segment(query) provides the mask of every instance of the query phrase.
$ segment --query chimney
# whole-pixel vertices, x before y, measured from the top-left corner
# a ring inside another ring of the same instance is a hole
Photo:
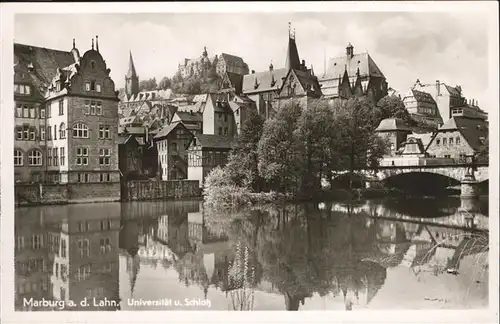
[[[436,80],[436,95],[438,96],[442,95],[440,93],[440,81],[438,80]]]
[[[99,52],[98,37],[96,34],[96,51]]]
[[[305,60],[302,60],[302,67],[306,67],[306,65]]]
[[[354,54],[353,49],[354,49],[352,45],[351,44],[350,42],[346,48],[346,54],[349,59],[353,57]]]

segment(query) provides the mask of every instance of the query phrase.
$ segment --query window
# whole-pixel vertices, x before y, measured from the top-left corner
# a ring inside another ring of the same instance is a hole
[[[90,83],[90,87],[91,91],[95,91],[95,87],[96,89],[95,85],[96,85],[95,81],[91,81]]]
[[[90,223],[87,221],[80,221],[79,223],[78,221],[77,231],[80,232],[85,232],[90,230]]]
[[[111,228],[111,221],[109,220],[101,220],[100,225],[101,227],[101,231],[110,230]]]
[[[40,130],[40,139],[41,141],[45,141],[46,134],[46,130],[45,127],[41,127]]]
[[[67,248],[66,240],[62,239],[61,242],[61,256],[62,258],[66,258],[67,252],[66,250]]]
[[[62,147],[60,149],[60,165],[63,166],[65,165],[65,149],[66,148]]]
[[[227,114],[224,114],[224,121],[227,122],[228,121],[228,117]]]
[[[41,166],[42,164],[42,159],[43,155],[41,151],[37,150],[32,150],[29,154],[28,160],[28,164],[31,166]]]
[[[444,158],[451,158],[451,156],[449,155],[444,155]]]
[[[36,118],[36,108],[34,106],[30,106],[29,109],[29,117],[32,118]]]
[[[178,148],[177,143],[171,143],[171,151],[174,152],[178,152]]]
[[[40,119],[45,119],[46,117],[46,112],[45,108],[40,108],[40,110],[39,115]]]
[[[32,237],[32,247],[34,250],[41,249],[43,246],[43,236],[39,234],[34,234]]]
[[[16,107],[16,117],[22,118],[23,116],[23,110],[22,105],[18,104]]]
[[[443,138],[442,141],[443,139],[443,145],[447,145],[447,138]]]
[[[15,84],[14,89],[14,91],[16,94],[29,95],[31,94],[31,88],[29,85]]]
[[[16,140],[23,140],[23,128],[21,127],[16,127]]]
[[[102,148],[100,149],[99,150],[99,164],[102,165],[110,165],[110,149],[108,148]]]
[[[85,265],[78,268],[76,276],[78,281],[87,280],[90,276],[90,265]]]
[[[55,263],[55,276],[58,277],[59,275],[59,264],[57,263]]]
[[[90,113],[91,115],[95,115],[96,113],[96,103],[95,101],[91,101],[90,106]]]
[[[14,152],[14,166],[23,166],[23,152],[19,150],[15,149]]]
[[[436,139],[436,144],[439,145],[440,145],[440,139]]]
[[[103,254],[107,253],[111,251],[111,246],[110,239],[108,238],[104,238],[100,239],[100,250],[101,254]]]
[[[30,137],[29,139],[33,141],[36,140],[36,128],[30,128]]]
[[[90,91],[90,84],[91,83],[87,82],[85,84],[85,89],[86,91]]]
[[[224,135],[228,135],[228,127],[225,127],[224,130]]]
[[[219,130],[219,135],[222,135],[222,127],[219,127],[218,132]]]
[[[89,132],[88,128],[85,124],[81,123],[77,123],[73,128],[73,137],[78,138],[89,138]]]
[[[52,166],[52,148],[47,148],[47,164],[48,166]]]
[[[99,138],[102,139],[109,139],[110,137],[110,127],[105,125],[100,125],[99,128]]]
[[[91,68],[94,69],[95,69],[95,61],[91,61]]]
[[[455,142],[457,145],[460,144],[460,137],[457,136]]]
[[[112,267],[113,263],[111,262],[107,262],[103,264],[102,268],[102,272],[105,273],[110,273],[112,271]]]
[[[96,91],[100,93],[101,91],[101,85],[100,84],[96,84]]]
[[[53,164],[54,166],[58,166],[58,161],[59,163],[58,156],[58,149],[59,148],[55,147],[53,149]]]
[[[84,147],[78,147],[76,150],[76,156],[77,154],[76,160],[76,164],[79,165],[88,165],[88,157],[89,155],[88,148]]]
[[[47,140],[52,140],[52,130],[51,126],[47,126],[47,130],[46,134],[47,136]]]
[[[81,258],[85,257],[89,257],[90,254],[89,241],[88,239],[84,239],[82,238],[77,241],[78,246],[78,250]]]
[[[18,236],[16,242],[16,248],[17,250],[21,250],[24,249],[25,245],[25,243],[24,236]]]
[[[66,138],[66,128],[65,123],[61,123],[59,127],[59,138],[62,139]]]
[[[78,173],[77,178],[78,176],[77,181],[82,183],[85,182],[89,182],[89,174],[85,173]]]
[[[54,133],[54,138],[53,136],[54,140],[57,140],[57,125],[53,125]]]
[[[98,101],[97,104],[96,111],[97,115],[102,115],[102,106],[101,102]]]
[[[449,138],[449,144],[452,145],[453,145],[453,138]]]
[[[90,114],[90,102],[89,100],[85,100],[84,107],[84,113],[89,114]]]
[[[59,100],[59,113],[60,117],[62,115],[64,115],[64,102],[63,100]]]
[[[240,109],[236,110],[236,116],[239,116],[239,110]]]

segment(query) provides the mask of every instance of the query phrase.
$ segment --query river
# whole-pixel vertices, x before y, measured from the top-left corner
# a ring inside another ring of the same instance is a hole
[[[437,309],[472,309],[488,307],[488,201],[467,201],[450,197],[437,200],[431,199],[364,201],[353,204],[330,202],[315,204],[297,204],[249,209],[236,213],[208,210],[198,201],[110,203],[17,208],[15,217],[16,261],[16,310],[284,310]]]

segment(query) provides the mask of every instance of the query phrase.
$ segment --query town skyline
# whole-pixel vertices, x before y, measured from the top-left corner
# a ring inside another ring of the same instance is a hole
[[[478,100],[482,109],[489,111],[493,100],[488,97],[488,20],[474,13],[350,12],[352,13],[235,13],[175,14],[171,13],[151,14],[70,14],[66,15],[44,14],[18,14],[15,21],[14,42],[62,50],[71,50],[73,37],[81,54],[91,48],[91,39],[98,35],[100,49],[112,71],[111,76],[118,88],[123,88],[128,65],[129,52],[131,51],[140,81],[155,77],[159,83],[163,76],[172,77],[185,58],[199,57],[205,45],[210,56],[223,52],[240,56],[248,63],[250,70],[266,71],[271,61],[276,68],[284,67],[289,21],[296,33],[300,58],[305,60],[308,67],[313,65],[315,73],[320,79],[330,58],[345,55],[345,48],[349,42],[353,45],[355,53],[368,52],[375,60],[387,78],[390,87],[405,94],[418,78],[424,83],[432,84],[437,80],[453,85],[461,85],[467,98]],[[49,36],[57,32],[61,36],[56,38]],[[191,28],[200,24],[203,28]],[[234,39],[244,39],[235,43]],[[92,26],[85,29],[79,26]]]

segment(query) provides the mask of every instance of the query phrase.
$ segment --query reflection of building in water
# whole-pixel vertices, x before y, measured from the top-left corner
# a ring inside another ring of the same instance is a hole
[[[48,261],[28,262],[28,267],[42,269],[45,274],[36,281],[42,292],[48,284],[47,280],[49,275],[52,291],[46,295],[50,299],[64,301],[72,301],[76,303],[72,310],[115,310],[119,308],[118,295],[118,233],[120,225],[120,204],[107,204],[105,205],[76,205],[45,208],[36,208],[37,217],[40,221],[41,228],[45,229],[43,233],[36,231],[30,244],[41,251],[29,257],[34,260],[39,259]],[[21,228],[25,228],[32,232],[32,225],[24,223],[24,210],[20,210],[16,221]],[[89,307],[82,307],[79,302],[88,297]],[[25,297],[38,297],[38,294],[27,293],[26,287],[23,291]],[[23,267],[23,259],[20,255],[19,259],[21,271]],[[94,305],[93,298],[105,304]],[[22,243],[24,235],[20,233],[18,241]]]
[[[52,285],[50,280],[53,263],[53,249],[49,242],[50,227],[45,220],[43,210],[38,210],[26,208],[22,208],[16,211],[15,232],[15,310],[44,310],[43,308],[33,307],[25,307],[23,302],[24,298],[29,299],[40,300],[43,298],[50,300],[52,299]]]

